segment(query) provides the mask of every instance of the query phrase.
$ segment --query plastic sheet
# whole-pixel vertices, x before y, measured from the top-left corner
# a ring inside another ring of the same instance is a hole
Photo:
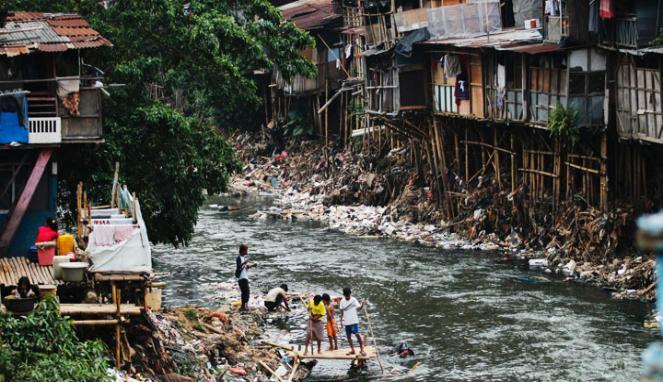
[[[488,1],[484,2],[480,2],[432,8],[428,12],[428,29],[433,39],[442,39],[456,37],[471,37],[501,31],[501,20],[499,6],[499,2],[495,1]]]
[[[107,246],[100,246],[95,243],[97,242],[94,231],[90,234],[88,245],[86,249],[92,262],[90,269],[91,272],[105,272],[150,273],[152,270],[151,253],[151,249],[145,226],[141,212],[139,202],[135,199],[136,207],[136,218],[138,227],[127,239],[113,245]]]

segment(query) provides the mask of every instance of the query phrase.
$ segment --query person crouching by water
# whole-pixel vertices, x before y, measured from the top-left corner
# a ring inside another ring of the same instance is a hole
[[[329,294],[325,293],[322,296],[322,300],[325,306],[327,315],[327,324],[326,328],[330,346],[328,350],[338,350],[337,329],[337,323],[335,319],[334,310],[334,305]]]
[[[315,295],[312,301],[307,304],[307,309],[309,312],[309,317],[307,334],[305,344],[305,351],[304,355],[308,355],[308,346],[311,340],[316,340],[317,342],[318,355],[321,353],[321,344],[324,338],[326,310],[325,305],[322,301],[322,296],[318,295]]]
[[[247,310],[247,306],[250,296],[249,279],[247,270],[258,265],[248,261],[248,246],[245,244],[241,244],[239,248],[239,255],[236,259],[236,265],[235,276],[238,280],[239,287],[241,292],[241,310],[243,311]]]
[[[22,276],[24,277],[20,277],[17,283],[17,287],[13,293],[14,297],[19,298],[31,298],[36,296],[34,289],[29,280],[27,276]]]
[[[351,293],[351,289],[347,287],[343,289],[343,298],[340,303],[341,317],[342,324],[344,325],[346,335],[351,351],[346,355],[352,355],[356,354],[352,338],[352,334],[355,335],[360,347],[360,353],[363,357],[366,355],[361,337],[359,333],[359,326],[358,309],[362,309],[362,306],[356,298],[352,297]]]
[[[276,310],[280,307],[284,307],[288,311],[290,311],[287,300],[288,300],[287,294],[288,288],[287,284],[283,284],[279,286],[281,287],[274,288],[270,290],[264,298],[264,304],[267,309],[271,312]]]

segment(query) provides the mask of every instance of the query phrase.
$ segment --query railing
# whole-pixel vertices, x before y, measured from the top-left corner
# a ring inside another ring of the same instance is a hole
[[[631,48],[637,48],[640,37],[638,30],[638,19],[634,16],[626,16],[602,21],[600,25],[600,31],[601,43],[607,46]]]
[[[615,38],[617,46],[628,47],[636,48],[638,44],[638,38],[637,17],[630,17],[628,18],[621,18],[615,19]]]
[[[51,117],[49,118],[29,118],[29,144],[48,144],[59,143],[62,141],[61,128],[61,118],[57,117]]]

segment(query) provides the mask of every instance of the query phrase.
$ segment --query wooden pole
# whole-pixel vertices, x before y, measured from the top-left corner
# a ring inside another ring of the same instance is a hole
[[[607,134],[603,133],[602,137],[600,153],[600,206],[603,211],[607,211],[608,207],[608,188],[607,165]]]
[[[111,209],[115,207],[115,196],[119,175],[119,170],[120,164],[119,162],[115,162],[115,169],[112,187],[111,196]]]
[[[370,317],[367,312],[366,306],[365,302],[362,306],[364,312],[366,317],[370,333],[376,352],[377,359],[381,370],[382,374],[384,374],[384,368],[381,361],[379,351],[373,331],[371,322]]]
[[[494,162],[496,179],[498,184],[500,191],[502,187],[501,182],[501,171],[499,151],[497,149],[498,146],[497,129],[496,127],[493,127],[493,143],[495,148],[494,151]]]
[[[73,325],[78,326],[95,326],[110,325],[114,325],[119,324],[119,320],[115,319],[99,319],[97,320],[73,320],[71,321]]]
[[[465,186],[468,191],[469,189],[469,183],[468,185],[469,179],[469,166],[468,161],[469,163],[468,141],[468,134],[467,127],[464,126],[465,134],[465,164],[464,162],[465,168]]]
[[[514,197],[512,201],[512,206],[515,206],[515,197],[516,191],[518,184],[516,166],[516,157],[515,144],[512,130],[510,133],[510,148],[511,152],[510,156],[511,174],[511,192]]]

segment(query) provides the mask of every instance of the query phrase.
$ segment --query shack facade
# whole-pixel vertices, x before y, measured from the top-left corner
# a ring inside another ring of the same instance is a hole
[[[332,29],[352,33],[353,58],[358,58],[354,72],[362,78],[354,103],[362,102],[363,123],[343,132],[330,145],[361,136],[364,150],[380,155],[387,148],[408,147],[407,154],[428,180],[434,198],[450,219],[456,216],[466,195],[487,182],[506,193],[523,216],[533,207],[547,206],[552,213],[565,203],[582,201],[586,206],[606,210],[624,201],[642,210],[663,203],[663,180],[656,168],[663,139],[663,121],[660,78],[662,68],[663,40],[657,38],[663,10],[657,1],[615,2],[520,0],[507,1],[423,0],[412,1],[328,0],[346,17]]]
[[[37,229],[45,219],[56,215],[58,155],[62,148],[75,149],[76,145],[100,143],[103,139],[101,106],[102,72],[85,62],[86,52],[112,44],[88,25],[86,20],[76,14],[52,14],[28,12],[9,12],[5,20],[0,20],[0,98],[2,117],[0,121],[0,252],[6,255],[25,256],[34,242]]]

